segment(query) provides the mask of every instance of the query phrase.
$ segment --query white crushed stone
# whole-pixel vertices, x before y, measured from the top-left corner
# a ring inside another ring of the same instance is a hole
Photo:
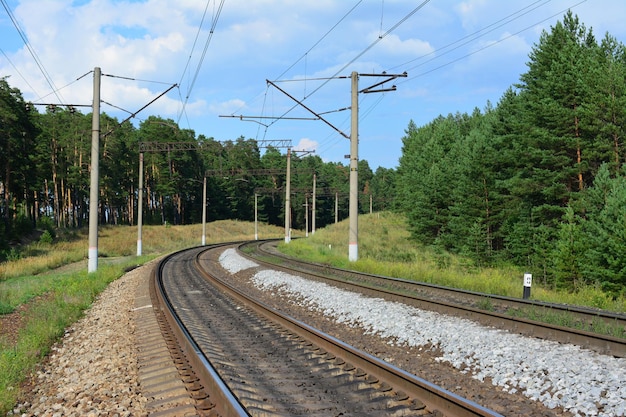
[[[389,344],[425,348],[432,345],[443,352],[439,360],[447,362],[480,381],[490,378],[493,384],[510,393],[521,393],[532,400],[540,401],[548,408],[562,407],[576,416],[618,417],[626,415],[626,359],[606,356],[575,346],[527,337],[479,325],[471,321],[422,310],[399,303],[373,298],[274,270],[264,270],[255,274],[252,280],[259,289],[273,291],[315,311],[320,312],[340,323],[364,329],[367,334],[373,334],[387,340]],[[235,250],[230,249],[223,252],[220,258],[220,264],[232,274],[258,265],[238,255]]]
[[[227,249],[220,255],[219,259],[220,265],[231,273],[234,274],[242,270],[253,268],[259,266],[256,263],[241,256],[237,255],[237,252],[233,249]]]

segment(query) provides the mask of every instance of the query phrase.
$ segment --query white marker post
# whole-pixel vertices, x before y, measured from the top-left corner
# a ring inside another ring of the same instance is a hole
[[[523,299],[530,299],[532,280],[532,274],[528,273],[524,273],[524,284],[523,295]]]

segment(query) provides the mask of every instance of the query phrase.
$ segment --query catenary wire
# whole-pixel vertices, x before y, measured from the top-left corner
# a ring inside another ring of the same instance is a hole
[[[332,79],[337,76],[358,59],[374,47],[379,42],[391,33],[423,7],[431,0],[425,0],[421,3],[401,19],[383,34],[379,36],[376,40],[369,45],[343,66],[330,77],[307,96],[300,101],[303,102],[312,95],[318,91],[328,83]],[[268,127],[272,125],[295,109],[300,104],[295,104],[275,120],[268,125]]]
[[[64,89],[77,82],[86,76],[94,72],[91,70],[77,78],[69,83],[58,89],[58,91],[60,91]],[[39,97],[38,101],[39,101],[43,100],[51,95],[56,94],[56,91],[53,91],[48,94],[42,97]],[[63,105],[61,101],[59,105]]]
[[[586,2],[588,0],[583,0],[569,7],[547,17],[514,33],[508,35],[483,47],[461,56],[436,67],[412,76],[404,80],[399,81],[398,84],[404,84],[416,78],[424,76],[445,67],[460,61],[468,57],[483,51],[522,33],[535,27],[540,24],[550,20],[557,16],[561,15],[569,10]],[[410,70],[417,68],[423,64],[421,64],[408,69]]]
[[[353,13],[363,0],[359,0],[323,35],[301,56],[274,79],[278,80],[281,78],[300,62],[301,60],[306,58],[310,52],[311,52],[346,19],[349,15]],[[264,93],[260,93],[264,96],[261,112],[261,116],[265,116],[265,112],[267,99],[267,92],[270,86],[266,86]],[[261,127],[264,126],[263,139],[265,139],[267,133],[268,127],[267,125],[263,125],[259,124],[256,137],[258,139],[261,131]],[[232,112],[231,115],[233,115],[241,110],[245,104]]]
[[[281,78],[296,65],[303,59],[327,37],[331,33],[361,4],[363,0],[360,0],[349,10],[317,41],[299,58],[285,70],[279,75],[275,79],[277,80]]]
[[[539,0],[495,22],[449,44],[401,64],[389,68],[390,71],[400,68],[405,69],[410,64],[423,58],[440,53],[440,54],[422,64],[424,64],[441,57],[486,35],[510,23],[547,4],[553,0]],[[416,65],[418,66],[411,67],[408,69],[415,69],[421,65]],[[536,5],[541,2],[543,4]]]
[[[210,44],[218,21],[224,4],[225,0],[221,0],[217,10],[214,14],[208,37],[205,42],[204,48],[194,74],[186,95],[185,100],[182,107],[181,113],[179,114],[177,122],[179,121],[185,111],[186,106],[190,97],[206,55],[206,53]],[[208,0],[207,5],[207,10],[211,0]],[[205,13],[206,15],[206,8]]]
[[[41,99],[41,96],[36,90],[23,75],[4,51],[4,50],[0,49],[0,52],[5,58],[16,72],[24,81],[37,96]]]
[[[179,80],[178,84],[181,85],[184,77],[190,65],[196,45],[200,36],[206,15],[208,7],[210,3],[210,0],[208,0],[197,31],[192,46],[190,53],[184,68],[181,74],[180,80]]]
[[[415,75],[397,81],[398,85],[404,84],[410,82],[415,79],[424,76],[460,61],[509,39],[542,23],[562,14],[568,10],[577,7],[588,0],[583,0],[550,16],[507,36],[476,50],[450,61],[436,67]],[[503,21],[509,19],[506,23],[509,23],[528,13],[528,11],[513,19],[508,18],[516,15],[532,6],[531,12],[544,5],[551,0],[549,0],[544,3],[537,6],[534,6],[542,1],[538,1],[515,12],[510,15],[487,26],[442,48],[444,49],[457,44],[470,37],[475,37],[471,40],[475,40],[493,31],[494,29],[484,32],[487,29],[497,24],[496,29],[503,26],[503,24],[497,25]],[[389,68],[389,71],[405,66],[406,63]],[[430,53],[407,62],[409,63],[413,62],[431,54]],[[406,69],[410,71],[423,65],[424,63]],[[370,112],[382,101],[378,100],[370,109]],[[436,57],[445,56],[449,51]],[[367,114],[363,114],[359,119],[364,118]],[[437,58],[434,58],[426,62],[431,62]],[[334,142],[340,142],[337,138]],[[474,35],[480,34],[479,37]],[[468,42],[463,43],[463,45],[467,44]]]
[[[15,28],[42,74],[58,100],[62,103],[64,102],[58,92],[58,90],[55,85],[49,74],[33,48],[19,24],[13,13],[8,5],[5,0],[0,0],[3,6]]]

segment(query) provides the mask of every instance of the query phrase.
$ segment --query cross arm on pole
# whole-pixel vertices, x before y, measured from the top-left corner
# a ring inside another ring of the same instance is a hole
[[[358,74],[361,76],[375,76],[379,77],[381,76],[386,77],[386,79],[370,86],[360,90],[359,93],[372,93],[392,91],[396,91],[396,87],[394,84],[391,88],[377,89],[373,89],[384,84],[390,81],[400,77],[407,77],[407,72],[400,74],[387,74],[384,72],[381,74]]]
[[[348,139],[351,138],[329,122],[325,119],[318,113],[317,113],[308,107],[299,100],[294,97],[279,87],[273,82],[269,80],[266,80],[267,83],[270,84],[293,100],[315,116],[322,121],[328,125],[344,137]]]

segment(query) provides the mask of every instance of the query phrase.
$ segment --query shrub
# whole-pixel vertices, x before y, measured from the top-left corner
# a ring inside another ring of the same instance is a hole
[[[53,241],[53,237],[49,231],[47,230],[45,230],[39,239],[40,243],[45,244],[51,244]]]

